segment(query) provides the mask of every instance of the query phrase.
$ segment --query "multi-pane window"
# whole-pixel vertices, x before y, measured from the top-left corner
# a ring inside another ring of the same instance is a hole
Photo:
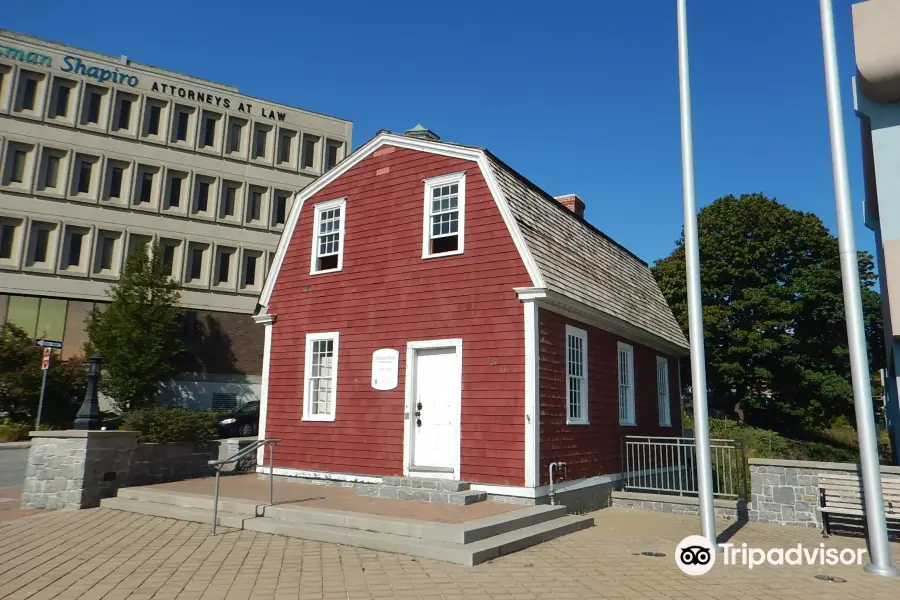
[[[342,264],[342,257],[345,207],[346,203],[345,198],[318,204],[315,208],[313,261],[311,273],[317,273],[341,269]]]
[[[567,402],[567,424],[588,424],[588,393],[587,362],[588,348],[586,331],[566,325],[566,380]]]
[[[659,414],[659,422],[660,426],[671,426],[671,415],[669,389],[668,358],[657,356],[657,381]]]
[[[426,200],[425,247],[423,251],[423,258],[439,255],[462,252],[463,219],[465,182],[465,174],[448,175],[426,181]]]
[[[633,349],[630,345],[618,342],[618,382],[619,416],[620,424],[625,425],[633,425],[636,423],[635,418],[635,399],[634,380],[633,357]]]
[[[338,333],[329,333],[325,334],[307,334],[306,346],[305,375],[304,388],[304,420],[334,420],[335,415],[338,347]]]

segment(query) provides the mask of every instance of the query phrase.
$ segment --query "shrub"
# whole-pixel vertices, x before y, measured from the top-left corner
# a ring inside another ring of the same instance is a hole
[[[17,423],[7,419],[0,419],[0,442],[11,442],[23,440],[27,440],[29,432],[31,428],[26,423]]]
[[[125,416],[123,429],[142,432],[139,442],[152,443],[177,442],[203,442],[218,438],[218,415],[211,411],[196,411],[180,408],[156,407],[148,409],[133,411]]]

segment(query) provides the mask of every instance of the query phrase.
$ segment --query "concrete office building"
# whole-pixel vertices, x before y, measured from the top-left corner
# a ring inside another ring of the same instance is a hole
[[[109,284],[117,279],[128,253],[143,242],[157,241],[187,309],[184,338],[189,350],[177,381],[166,383],[165,394],[193,406],[227,406],[257,397],[261,371],[263,333],[250,319],[295,193],[340,161],[351,149],[351,122],[240,94],[237,88],[90,51],[0,30],[0,323],[13,322],[35,337],[62,340],[64,358],[80,353],[85,337],[83,320],[96,303],[104,302]]]
[[[900,47],[897,43],[897,33],[900,29],[900,3],[893,0],[870,0],[853,6],[853,23],[857,70],[857,76],[854,81],[854,106],[860,119],[865,183],[865,224],[875,233],[877,262],[881,285],[886,356],[885,410],[891,435],[895,463],[900,457],[900,348],[900,167]]]

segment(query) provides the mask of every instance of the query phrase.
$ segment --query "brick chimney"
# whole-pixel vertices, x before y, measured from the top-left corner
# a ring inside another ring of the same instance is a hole
[[[584,218],[585,203],[575,194],[564,195],[555,197],[555,200],[564,206],[570,211],[580,218]]]

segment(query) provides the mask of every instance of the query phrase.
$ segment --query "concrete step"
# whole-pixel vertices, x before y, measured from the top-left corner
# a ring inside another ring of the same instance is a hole
[[[459,491],[450,491],[422,488],[403,487],[379,485],[363,485],[355,486],[356,494],[360,496],[439,503],[459,505],[468,505],[487,500],[487,493],[469,490]]]
[[[439,491],[452,492],[457,492],[466,491],[471,489],[471,484],[465,481],[441,479],[422,477],[407,477],[387,476],[382,478],[381,486],[398,487],[419,489],[420,488]]]
[[[154,502],[114,497],[101,500],[101,507],[146,515],[206,524],[211,526],[213,517],[211,509],[189,508]],[[244,528],[244,523],[253,517],[224,512],[220,510],[217,516],[217,525],[239,529]]]
[[[472,566],[561,536],[593,525],[593,518],[573,515],[555,519],[468,544],[457,544],[383,533],[348,529],[326,525],[293,523],[268,517],[249,519],[244,524],[245,529],[272,534],[371,549],[445,561],[467,566]]]
[[[173,493],[166,491],[143,487],[132,487],[130,488],[120,488],[117,493],[118,498],[175,506],[176,507],[208,510],[211,514],[213,506],[213,493],[203,495],[183,492]],[[262,515],[262,509],[266,504],[247,500],[220,497],[218,507],[219,511],[250,517]]]
[[[565,516],[567,509],[563,506],[553,506],[545,505],[524,507],[517,510],[467,522],[455,524],[428,522],[411,519],[306,507],[294,504],[263,507],[263,516],[291,524],[310,524],[327,526],[458,544],[466,544]]]

